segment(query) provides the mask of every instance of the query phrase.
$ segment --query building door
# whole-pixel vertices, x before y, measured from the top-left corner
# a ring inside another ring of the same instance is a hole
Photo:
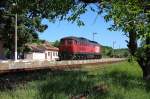
[[[49,53],[51,53],[50,55],[51,61],[52,59],[52,52]]]
[[[47,59],[47,53],[45,53],[45,59]]]
[[[49,60],[52,60],[52,52],[48,52]]]

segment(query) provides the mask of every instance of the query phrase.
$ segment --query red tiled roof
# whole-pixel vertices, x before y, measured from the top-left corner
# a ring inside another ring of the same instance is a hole
[[[59,49],[58,48],[53,46],[49,43],[45,42],[47,43],[41,44],[37,45],[39,44],[28,44],[28,47],[32,50],[30,51],[37,52],[42,52],[47,50],[50,51],[58,51]]]

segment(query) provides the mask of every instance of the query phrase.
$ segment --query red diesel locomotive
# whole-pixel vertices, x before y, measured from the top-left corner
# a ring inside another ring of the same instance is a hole
[[[101,47],[97,42],[88,40],[88,39],[80,37],[64,37],[66,38],[62,38],[60,41],[59,50],[59,54],[60,60],[68,60],[72,59],[70,60],[83,59],[100,59],[101,57]]]

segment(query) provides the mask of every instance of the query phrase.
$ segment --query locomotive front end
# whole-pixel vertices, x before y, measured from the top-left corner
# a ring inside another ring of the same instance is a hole
[[[59,51],[59,56],[61,60],[68,60],[72,58],[72,55],[74,51],[74,40],[70,38],[64,38],[60,40]]]

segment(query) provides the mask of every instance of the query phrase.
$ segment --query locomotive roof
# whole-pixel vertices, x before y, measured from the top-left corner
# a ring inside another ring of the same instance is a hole
[[[68,36],[70,37],[65,37],[61,39],[74,39],[80,41],[85,41],[89,42],[93,44],[98,44],[98,45],[100,44],[95,41],[92,41],[82,37]]]
[[[70,36],[62,38],[63,39],[78,39],[78,37]]]

